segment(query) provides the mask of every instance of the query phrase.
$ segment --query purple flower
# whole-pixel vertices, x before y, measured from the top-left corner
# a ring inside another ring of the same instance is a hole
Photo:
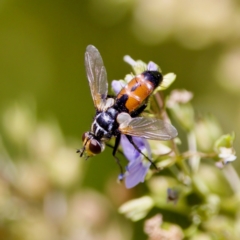
[[[131,188],[135,186],[139,183],[144,181],[146,175],[149,169],[151,164],[141,153],[136,150],[134,146],[130,143],[126,136],[122,134],[121,137],[121,141],[120,143],[122,147],[124,155],[128,159],[129,163],[127,167],[126,166],[126,171],[124,175],[120,175],[118,179],[121,179],[125,178],[125,182],[126,188]],[[134,142],[142,152],[150,158],[151,158],[151,153],[149,143],[145,139],[138,137],[132,137],[132,138]],[[113,80],[112,83],[112,88],[116,95],[117,94],[118,94],[123,87],[127,84],[126,82],[122,81]],[[156,68],[156,64],[153,63],[148,65],[149,69],[153,69]]]
[[[147,69],[150,71],[157,71],[160,69],[158,67],[154,62],[150,61],[147,66]]]
[[[134,146],[130,143],[125,135],[121,135],[121,145],[123,149],[123,152],[126,158],[128,159],[129,163],[126,169],[126,171],[124,175],[126,188],[131,188],[137,185],[138,183],[143,182],[151,164],[143,155],[136,150]],[[151,153],[149,144],[148,143],[145,139],[137,137],[132,137],[134,142],[143,153],[147,154],[149,158],[151,157]]]
[[[112,88],[115,94],[117,95],[120,91],[126,84],[124,81],[118,80],[113,80],[112,83]]]

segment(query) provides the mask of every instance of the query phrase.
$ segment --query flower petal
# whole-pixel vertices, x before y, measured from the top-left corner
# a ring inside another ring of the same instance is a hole
[[[128,170],[126,174],[125,181],[126,188],[131,188],[135,186],[141,182],[144,182],[145,177],[148,171],[151,164],[150,162],[147,164],[143,164],[142,161],[134,161],[135,164],[131,164],[128,166]]]
[[[150,162],[146,162],[146,161],[143,155],[136,150],[134,146],[130,143],[125,135],[121,135],[121,143],[125,157],[128,159],[129,163],[127,167],[127,171],[125,174],[125,182],[126,188],[131,188],[137,185],[138,183],[143,182],[151,164]],[[151,153],[149,144],[148,143],[145,139],[137,137],[132,137],[132,138],[134,142],[142,152],[147,153],[148,156],[151,157]]]
[[[147,69],[150,71],[158,71],[159,70],[158,67],[154,62],[150,61],[147,66]]]
[[[121,135],[121,144],[123,151],[123,152],[125,156],[128,160],[129,161],[133,161],[137,159],[141,155],[129,141],[125,135]],[[137,146],[139,145],[137,143],[135,139],[134,141]]]
[[[228,157],[223,159],[224,164],[229,164],[227,163],[231,162],[235,161],[237,157],[235,155],[232,155],[228,156]]]
[[[124,81],[120,80],[113,80],[111,84],[113,90],[115,94],[118,94],[120,91],[126,84]]]
[[[134,161],[140,157],[138,156],[142,156],[143,157],[135,148],[129,141],[125,135],[121,135],[121,145],[123,149],[123,152],[126,158],[130,161]],[[151,156],[151,152],[149,144],[145,139],[138,137],[132,137],[132,138],[134,142],[138,147],[141,151],[146,153],[147,152],[149,159]]]

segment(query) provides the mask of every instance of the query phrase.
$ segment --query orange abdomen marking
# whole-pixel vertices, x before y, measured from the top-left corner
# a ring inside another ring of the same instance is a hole
[[[125,107],[128,109],[129,113],[130,113],[135,110],[140,106],[141,106],[146,99],[151,95],[156,86],[154,86],[154,84],[152,82],[145,78],[143,74],[141,74],[132,79],[118,94],[116,99],[120,99],[123,95],[127,95],[128,97],[125,103]]]

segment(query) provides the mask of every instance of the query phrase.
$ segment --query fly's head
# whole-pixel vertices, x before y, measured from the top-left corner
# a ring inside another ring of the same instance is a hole
[[[80,153],[80,157],[84,157],[83,156],[87,159],[88,158],[96,155],[100,153],[104,150],[105,146],[104,142],[98,139],[90,132],[86,132],[82,135],[83,147],[83,148],[79,150],[77,150],[77,153]]]

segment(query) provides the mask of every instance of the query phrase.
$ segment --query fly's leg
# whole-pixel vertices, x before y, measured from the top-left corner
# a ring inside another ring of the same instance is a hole
[[[116,161],[116,162],[118,165],[120,169],[120,173],[119,180],[123,180],[123,175],[124,177],[123,170],[122,166],[119,160],[116,156],[116,153],[118,149],[118,147],[120,143],[121,138],[121,134],[118,134],[116,137],[115,144],[113,148],[113,150],[112,154]]]
[[[125,135],[129,141],[139,153],[143,155],[151,164],[156,170],[160,170],[158,168],[152,160],[142,152],[134,142],[132,138],[132,136],[126,135]]]

